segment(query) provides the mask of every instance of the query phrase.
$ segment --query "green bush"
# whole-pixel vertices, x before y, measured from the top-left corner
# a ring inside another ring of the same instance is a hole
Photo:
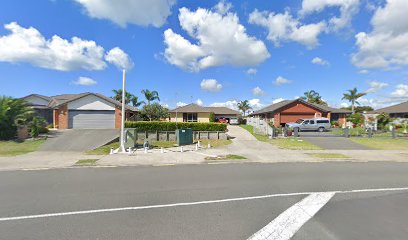
[[[150,122],[126,122],[125,125],[126,128],[135,128],[139,130],[140,131],[175,131],[176,129],[185,128],[192,128],[193,131],[226,131],[227,127],[227,125],[226,124],[218,123],[202,123],[174,122],[163,122],[154,121]]]
[[[357,126],[359,126],[363,124],[364,124],[364,117],[363,115],[359,113],[354,113],[356,114],[352,114],[346,119],[351,122]]]
[[[215,114],[212,112],[211,111],[209,118],[209,122],[213,123],[216,122]]]

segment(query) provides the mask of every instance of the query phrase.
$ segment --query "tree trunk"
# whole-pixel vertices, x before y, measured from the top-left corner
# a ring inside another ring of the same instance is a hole
[[[355,102],[353,99],[352,104],[352,114],[355,114]]]

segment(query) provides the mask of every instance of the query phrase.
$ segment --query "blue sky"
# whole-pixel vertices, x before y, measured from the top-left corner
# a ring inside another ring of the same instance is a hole
[[[341,98],[343,92],[354,87],[369,93],[359,102],[376,108],[408,100],[408,5],[405,0],[372,1],[364,0],[316,0],[270,1],[261,0],[241,1],[219,1],[155,0],[147,1],[125,0],[110,1],[106,0],[40,0],[36,1],[14,0],[4,0],[0,8],[0,94],[19,97],[34,93],[50,96],[65,93],[96,92],[111,96],[113,90],[121,87],[121,68],[128,67],[127,90],[141,97],[140,90],[145,89],[158,90],[162,103],[172,108],[177,104],[195,102],[211,105],[234,107],[237,101],[249,99],[255,109],[281,99],[292,99],[313,88],[332,106],[347,105]]]

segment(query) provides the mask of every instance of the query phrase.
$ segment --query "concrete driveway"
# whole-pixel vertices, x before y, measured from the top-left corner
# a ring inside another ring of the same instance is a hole
[[[313,144],[318,146],[324,149],[333,150],[367,150],[371,149],[365,146],[354,142],[349,139],[342,136],[333,135],[332,133],[328,132],[318,133],[320,132],[301,132],[299,136]]]
[[[53,131],[50,135],[46,142],[42,145],[39,151],[67,152],[82,152],[96,148],[105,144],[119,137],[119,130],[115,129],[68,129],[70,130],[57,131]]]

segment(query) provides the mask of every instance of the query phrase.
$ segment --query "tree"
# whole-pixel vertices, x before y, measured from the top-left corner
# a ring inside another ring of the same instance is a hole
[[[347,101],[351,102],[351,109],[353,115],[355,112],[355,104],[360,105],[360,104],[357,100],[361,97],[366,95],[366,93],[358,93],[357,87],[353,89],[347,91],[349,92],[344,93],[342,99],[349,100]]]
[[[17,129],[17,125],[26,125],[32,120],[33,114],[33,110],[29,106],[27,102],[21,99],[16,99],[9,97],[4,96],[0,96],[0,140],[8,140],[16,136]]]
[[[216,118],[214,112],[211,112],[209,118],[209,122],[216,122]]]
[[[155,100],[161,101],[160,100],[159,95],[157,91],[151,91],[147,89],[145,89],[141,91],[144,95],[147,101],[149,106],[151,102]]]
[[[304,96],[300,98],[307,102],[315,104],[323,105],[327,106],[328,105],[324,100],[323,102],[322,98],[319,93],[314,90],[309,90],[311,91],[304,92]]]
[[[369,112],[369,111],[373,111],[374,109],[370,106],[356,106],[355,108],[355,112],[358,113],[362,113],[366,111]],[[340,109],[351,110],[352,110],[352,109],[351,105],[350,107],[345,107]]]
[[[168,118],[169,117],[169,113],[167,108],[164,107],[158,103],[154,103],[152,104],[144,105],[140,113],[142,116],[146,116],[146,119],[147,117],[149,121],[158,121],[164,118]]]
[[[132,104],[133,106],[138,107],[146,103],[143,101],[138,102],[138,97],[126,91],[125,94],[125,104],[133,103]],[[111,98],[116,100],[122,103],[122,89],[117,89],[119,90],[112,90],[115,95]]]
[[[242,111],[244,116],[245,116],[246,112],[250,110],[251,109],[253,108],[250,105],[248,100],[243,100],[245,101],[240,101],[237,105],[239,110],[241,110]]]

